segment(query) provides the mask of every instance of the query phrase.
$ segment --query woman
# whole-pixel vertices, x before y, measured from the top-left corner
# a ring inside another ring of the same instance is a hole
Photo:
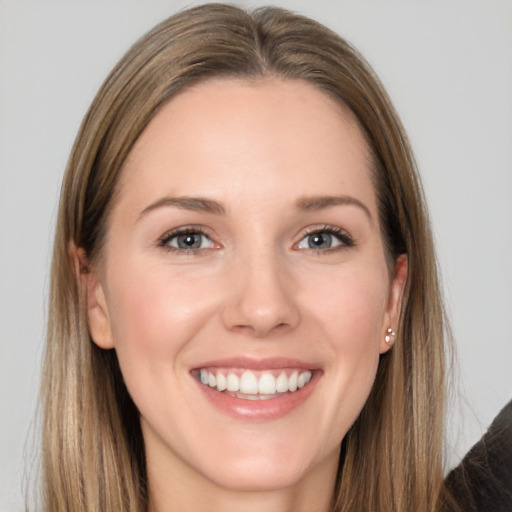
[[[53,259],[49,329],[44,378],[43,484],[47,510],[242,510],[431,511],[445,503],[442,466],[444,370],[443,313],[431,237],[421,189],[405,133],[378,79],[353,48],[320,24],[278,9],[262,9],[250,14],[231,6],[213,4],[185,11],[164,22],[136,43],[104,82],[81,127],[64,178]]]

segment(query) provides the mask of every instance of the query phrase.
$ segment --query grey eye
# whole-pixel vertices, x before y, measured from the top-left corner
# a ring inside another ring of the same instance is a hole
[[[307,235],[301,240],[297,246],[300,249],[310,249],[315,250],[330,249],[338,246],[342,244],[341,240],[337,236],[327,232],[318,231]]]
[[[197,232],[189,232],[175,235],[167,241],[167,245],[178,249],[187,250],[192,250],[209,248],[213,247],[213,242],[205,235],[201,233]]]

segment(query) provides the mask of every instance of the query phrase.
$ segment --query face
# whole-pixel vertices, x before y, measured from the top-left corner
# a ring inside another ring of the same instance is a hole
[[[383,247],[366,143],[351,115],[308,83],[269,79],[251,83],[234,80],[209,81],[184,91],[164,106],[139,138],[124,169],[110,218],[101,265],[87,277],[89,322],[92,337],[99,347],[116,349],[124,379],[140,414],[149,470],[184,475],[231,489],[277,489],[297,484],[326,469],[332,474],[336,471],[340,442],[364,405],[374,381],[380,355],[390,347],[384,340],[388,327],[396,329],[406,264],[401,260],[391,269]]]

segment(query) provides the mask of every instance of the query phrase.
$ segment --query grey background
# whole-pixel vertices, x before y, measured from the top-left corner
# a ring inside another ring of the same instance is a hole
[[[431,211],[449,311],[458,348],[458,367],[450,413],[447,450],[449,465],[454,465],[512,395],[512,2],[495,0],[382,1],[280,0],[274,3],[308,14],[336,30],[362,51],[384,82],[409,133],[420,166]],[[131,43],[156,23],[190,2],[149,0],[53,1],[0,0],[0,511],[22,510],[22,477],[37,465],[37,429],[34,424],[44,332],[50,250],[61,176],[79,123],[102,80]],[[238,2],[243,5],[258,5],[265,2]]]

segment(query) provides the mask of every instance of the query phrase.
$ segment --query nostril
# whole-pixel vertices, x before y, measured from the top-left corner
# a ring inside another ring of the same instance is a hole
[[[235,332],[257,338],[262,338],[274,332],[283,332],[291,328],[291,326],[288,322],[280,321],[275,321],[267,318],[265,322],[261,318],[256,321],[241,322],[230,325],[226,323],[226,327],[233,332]]]

